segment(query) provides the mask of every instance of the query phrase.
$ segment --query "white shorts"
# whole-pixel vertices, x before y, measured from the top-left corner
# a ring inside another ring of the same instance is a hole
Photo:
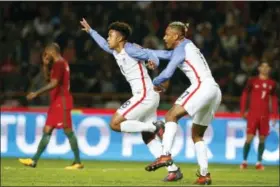
[[[199,125],[208,126],[213,118],[220,104],[222,95],[219,87],[215,82],[206,80],[196,85],[192,85],[176,100],[175,104],[177,104],[183,106],[186,111],[192,118],[194,123]]]
[[[159,94],[153,91],[149,91],[146,95],[142,94],[136,94],[124,103],[117,111],[117,112],[125,118],[129,120],[138,120],[142,122],[153,122],[157,120],[157,109],[159,105],[160,98]]]

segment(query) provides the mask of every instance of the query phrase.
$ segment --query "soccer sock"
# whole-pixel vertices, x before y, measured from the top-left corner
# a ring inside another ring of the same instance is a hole
[[[134,133],[135,132],[155,132],[156,128],[156,126],[151,123],[146,123],[135,120],[128,120],[121,122],[120,127],[121,127],[121,131],[124,132]]]
[[[263,143],[259,143],[258,150],[258,162],[262,163],[261,162],[262,160],[262,156],[265,148],[265,144]]]
[[[155,139],[151,140],[148,144],[146,144],[148,148],[151,153],[155,158],[159,158],[161,156],[162,150],[162,146],[159,140]]]
[[[250,149],[250,145],[252,145],[250,143],[246,143],[244,144],[243,153],[243,160],[246,161],[247,161],[248,154]]]
[[[80,161],[80,157],[78,145],[76,137],[73,131],[69,132],[65,132],[66,136],[67,136],[72,150],[74,154],[75,159],[74,162],[77,163],[81,163]]]
[[[47,146],[50,140],[51,134],[45,133],[43,133],[43,135],[41,139],[38,147],[37,150],[36,154],[33,156],[32,160],[36,163],[39,159],[41,155]]]
[[[158,139],[154,139],[150,141],[147,145],[147,146],[152,154],[153,154],[154,157],[157,158],[161,156],[162,152],[162,147],[161,143]],[[174,163],[170,166],[166,167],[168,171],[177,171],[178,169],[178,168]]]
[[[162,143],[163,145],[163,154],[166,155],[170,154],[172,147],[174,139],[176,134],[177,128],[177,123],[173,122],[168,122],[166,123],[165,124],[165,131],[163,135]]]
[[[207,153],[207,149],[205,145],[204,141],[200,141],[195,143],[195,149],[198,162],[198,163],[200,167],[200,173],[202,176],[206,176],[208,172],[208,162]]]

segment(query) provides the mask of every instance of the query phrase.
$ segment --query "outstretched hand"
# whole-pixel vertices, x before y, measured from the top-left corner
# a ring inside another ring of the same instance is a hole
[[[87,21],[83,18],[81,22],[80,20],[80,24],[83,26],[82,30],[87,32],[88,34],[91,28]]]

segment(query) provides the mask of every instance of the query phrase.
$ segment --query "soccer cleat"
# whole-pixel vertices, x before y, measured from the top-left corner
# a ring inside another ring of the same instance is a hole
[[[152,163],[144,168],[146,169],[144,170],[151,172],[149,171],[154,171],[160,168],[165,166],[169,166],[173,164],[173,161],[171,157],[171,154],[167,155],[162,155],[158,158]]]
[[[19,159],[19,162],[26,166],[28,166],[34,168],[35,168],[37,164],[36,163],[36,162],[29,158],[27,159]]]
[[[65,167],[65,169],[70,170],[82,169],[85,167],[80,163],[73,163],[72,165]]]
[[[156,131],[155,132],[159,137],[161,140],[163,139],[164,129],[165,131],[164,122],[159,120],[155,122],[153,122],[153,125],[157,126],[156,127]]]
[[[256,170],[264,170],[265,169],[263,165],[261,163],[257,163],[259,164],[256,164]]]
[[[194,184],[205,185],[210,185],[212,182],[211,178],[210,173],[207,173],[206,176],[202,176],[199,171],[197,171],[196,176],[198,176],[198,178],[194,183]]]
[[[241,170],[246,169],[247,169],[248,165],[248,164],[244,162],[240,165],[240,169],[243,169]]]
[[[169,171],[167,176],[163,179],[164,182],[168,182],[177,181],[183,178],[183,174],[180,169],[179,167],[176,171]]]

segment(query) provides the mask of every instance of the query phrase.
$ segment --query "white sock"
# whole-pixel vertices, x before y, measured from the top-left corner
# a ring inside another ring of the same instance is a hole
[[[198,163],[200,167],[200,173],[202,176],[206,176],[208,172],[208,162],[207,153],[207,149],[205,145],[204,141],[200,141],[195,143],[195,149],[198,162]]]
[[[161,156],[162,152],[162,146],[160,141],[156,139],[151,140],[148,144],[146,144],[149,149],[149,150],[151,153],[155,158],[159,158]]]
[[[149,149],[149,150],[155,158],[157,158],[161,156],[162,152],[162,146],[161,142],[157,139],[156,138],[154,139],[147,144],[147,146]],[[174,171],[178,170],[178,168],[174,163],[170,166],[166,167],[168,171]]]
[[[166,123],[165,124],[165,132],[164,132],[162,141],[163,147],[163,154],[166,155],[170,154],[171,153],[171,149],[173,144],[177,129],[177,123],[173,122],[168,122]]]
[[[145,123],[135,120],[128,120],[121,122],[120,127],[122,132],[132,133],[137,132],[155,132],[156,128],[156,126],[151,123]]]

